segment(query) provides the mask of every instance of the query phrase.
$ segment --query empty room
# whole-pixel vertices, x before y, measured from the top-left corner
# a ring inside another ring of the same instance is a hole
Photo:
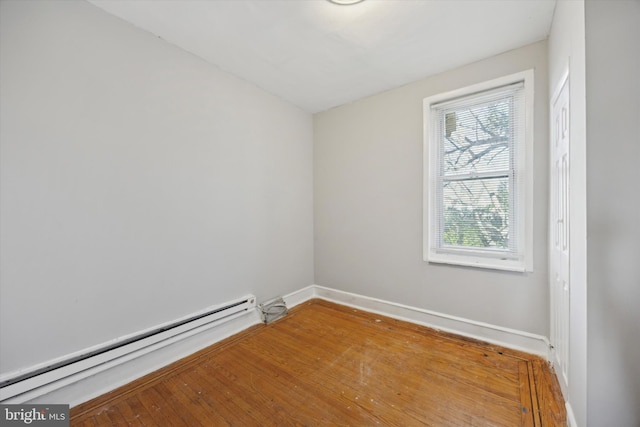
[[[0,0],[0,425],[361,426],[640,426],[640,167],[640,0]]]

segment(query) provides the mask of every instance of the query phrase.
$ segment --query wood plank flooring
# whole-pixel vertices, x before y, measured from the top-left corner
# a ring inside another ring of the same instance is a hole
[[[566,426],[566,414],[556,378],[546,362],[538,357],[319,300],[313,300],[293,308],[286,317],[269,325],[258,325],[121,388],[71,409],[71,426],[133,425],[158,426],[425,426]]]

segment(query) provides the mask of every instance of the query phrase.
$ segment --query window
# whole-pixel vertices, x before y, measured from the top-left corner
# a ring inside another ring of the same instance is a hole
[[[424,254],[425,261],[518,271],[532,271],[532,166],[533,70],[524,72],[424,99],[425,147]]]

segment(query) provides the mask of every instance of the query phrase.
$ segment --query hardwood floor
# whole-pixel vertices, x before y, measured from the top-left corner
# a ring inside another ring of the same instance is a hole
[[[71,409],[71,426],[130,425],[163,426],[279,426],[294,425],[317,426],[537,426],[566,426],[566,414],[556,378],[546,362],[538,357],[319,300],[313,300],[293,308],[286,317],[269,325],[259,325],[112,392]]]

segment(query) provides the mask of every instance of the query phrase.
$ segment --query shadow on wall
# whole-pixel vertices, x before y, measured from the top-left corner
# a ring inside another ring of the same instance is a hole
[[[593,245],[593,259],[601,260],[602,267],[589,277],[590,288],[589,299],[589,331],[597,331],[599,340],[590,343],[589,358],[595,353],[597,361],[596,367],[608,366],[605,371],[591,372],[590,378],[595,379],[595,387],[588,388],[597,392],[589,400],[608,410],[602,411],[595,410],[603,424],[596,420],[594,425],[605,425],[615,411],[619,411],[617,421],[622,421],[629,426],[640,426],[640,336],[640,311],[637,306],[640,301],[640,270],[631,249],[638,244],[635,238],[640,238],[621,226],[613,223],[609,223],[600,228],[599,245]],[[590,332],[590,340],[595,336]]]

